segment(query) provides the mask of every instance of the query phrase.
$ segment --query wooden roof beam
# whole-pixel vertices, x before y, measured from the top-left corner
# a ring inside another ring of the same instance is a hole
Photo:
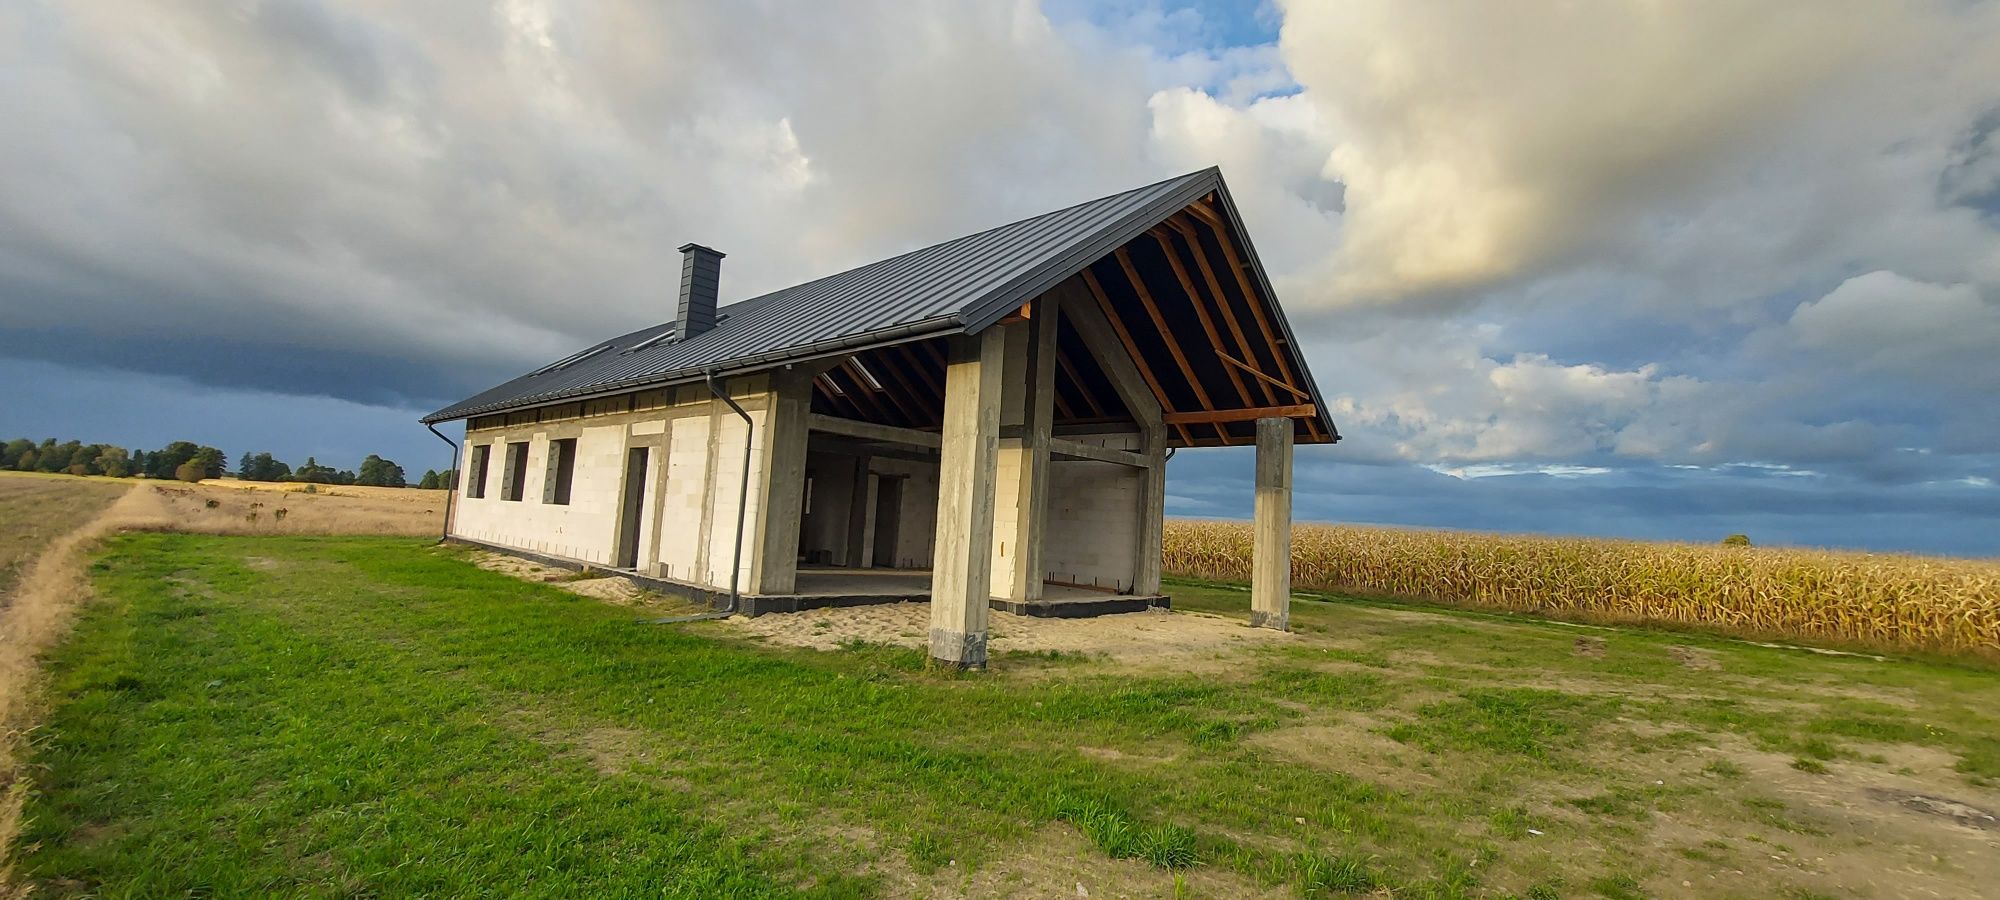
[[[1181,263],[1178,251],[1171,237],[1163,227],[1157,227],[1149,231],[1168,261],[1171,269],[1184,290],[1213,349],[1218,355],[1227,358],[1227,353],[1220,335],[1206,308],[1205,300]],[[1243,405],[1252,405],[1254,401],[1240,374],[1233,368],[1225,366],[1225,371],[1236,389]]]
[[[1122,245],[1113,252],[1115,257],[1150,319],[1155,326],[1176,365],[1193,390],[1201,407],[1206,410],[1215,408],[1204,387],[1194,372],[1172,331],[1165,322],[1143,280],[1131,261],[1127,248]],[[1218,436],[1225,443],[1231,442],[1222,429],[1217,428]]]
[[[1284,406],[1174,413],[1166,413],[1163,417],[1168,424],[1218,424],[1251,421],[1264,418],[1298,418],[1310,421],[1317,416],[1317,409],[1313,403]]]
[[[1182,235],[1187,241],[1196,264],[1236,344],[1237,351],[1243,358],[1255,358],[1251,345],[1229,300],[1213,270],[1207,252],[1193,226],[1186,222],[1183,216],[1177,215],[1169,218],[1167,224]],[[1267,385],[1259,383],[1266,404],[1275,403],[1276,397]]]
[[[1071,303],[1065,310],[1065,317],[1076,325],[1077,332],[1117,391],[1131,414],[1142,423],[1159,414],[1173,410],[1171,405],[1121,321],[1117,318],[1108,298],[1091,270],[1087,266],[1081,273],[1088,297],[1071,297]],[[1184,426],[1174,426],[1184,442],[1192,443],[1191,437]],[[1124,353],[1117,352],[1121,343]]]
[[[1288,345],[1279,340],[1264,311],[1264,304],[1259,302],[1259,294],[1251,285],[1245,263],[1236,251],[1230,228],[1217,212],[1209,206],[1210,200],[1206,198],[1191,203],[1187,210],[1207,223],[1213,231],[1229,268],[1250,307],[1263,338],[1273,348],[1282,380],[1289,385],[1297,386],[1298,377],[1292,370]],[[1308,422],[1308,433],[1317,439],[1319,435],[1318,422]]]

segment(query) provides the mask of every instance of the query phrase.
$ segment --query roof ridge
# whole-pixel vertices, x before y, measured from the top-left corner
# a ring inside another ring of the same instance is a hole
[[[1217,165],[1166,178],[1137,187],[1112,193],[1059,208],[920,246],[798,283],[734,301],[718,309],[723,309],[767,298],[782,293],[800,289],[861,270],[885,264],[951,244],[972,239],[1057,216],[1068,212],[1154,189],[1166,184],[1194,178],[1217,170]]]

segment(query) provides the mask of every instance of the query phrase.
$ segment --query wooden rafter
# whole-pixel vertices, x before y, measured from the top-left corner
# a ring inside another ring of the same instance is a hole
[[[1132,263],[1126,246],[1119,246],[1114,255],[1146,312],[1157,330],[1178,368],[1193,390],[1201,407],[1205,410],[1211,410],[1215,408],[1199,378],[1195,374],[1172,331],[1166,323],[1143,280]],[[1224,429],[1217,427],[1217,435],[1225,443],[1232,442]]]
[[[916,389],[913,383],[902,370],[902,364],[885,351],[872,354],[873,365],[870,370],[884,373],[894,382],[902,394],[909,397],[912,403],[918,407],[923,416],[917,420],[926,422],[942,418],[942,408],[931,403],[928,395]]]
[[[1188,224],[1182,216],[1177,215],[1168,219],[1168,225],[1178,231],[1188,243],[1194,259],[1236,343],[1238,351],[1245,358],[1253,356],[1251,345],[1219,281],[1215,275],[1206,251],[1192,225]],[[1267,385],[1259,383],[1266,403],[1275,403],[1276,397]]]
[[[926,421],[927,417],[923,412],[913,410],[914,398],[905,399],[905,392],[890,390],[875,391],[868,384],[868,379],[863,373],[864,364],[851,355],[842,361],[841,367],[865,394],[872,399],[877,394],[886,396],[888,400],[901,414],[905,423],[918,423]]]
[[[843,363],[827,373],[829,378],[833,378],[837,372],[841,378],[841,387],[848,397],[856,403],[857,408],[863,409],[864,417],[875,421],[893,424],[895,417],[890,415],[888,407],[881,403],[851,371],[843,359]]]
[[[1227,353],[1220,335],[1207,310],[1207,302],[1197,288],[1181,263],[1178,252],[1171,237],[1165,229],[1157,227],[1148,232],[1153,236],[1194,308],[1198,319],[1214,351],[1220,356],[1226,357]],[[1225,371],[1236,389],[1243,404],[1247,407],[1255,402],[1238,372],[1234,368],[1225,367]]]
[[[1088,289],[1116,334],[1124,345],[1135,366],[1159,403],[1164,413],[1174,411],[1170,399],[1161,388],[1157,379],[1122,322],[1092,270],[1087,265],[1081,272]],[[1184,442],[1193,442],[1185,426],[1175,426]]]
[[[1105,413],[1096,398],[1071,361],[1068,354],[1062,350],[1059,341],[1056,351],[1058,365],[1082,397],[1093,417],[1104,417]],[[1073,411],[1065,413],[1065,418],[1075,418]],[[1061,396],[1058,390],[1057,398],[1060,403]]]
[[[1187,209],[1208,224],[1214,233],[1225,260],[1252,312],[1263,338],[1272,347],[1284,382],[1295,385],[1299,379],[1290,366],[1288,346],[1279,341],[1277,335],[1257,298],[1258,294],[1251,285],[1245,263],[1236,251],[1230,230],[1219,214],[1209,204],[1209,200],[1205,198],[1191,204]],[[1319,435],[1318,422],[1308,421],[1308,432],[1317,439]]]
[[[907,364],[909,368],[917,374],[918,378],[936,399],[938,408],[942,409],[943,389],[928,367],[924,365],[910,345],[898,345],[893,348],[901,360]]]

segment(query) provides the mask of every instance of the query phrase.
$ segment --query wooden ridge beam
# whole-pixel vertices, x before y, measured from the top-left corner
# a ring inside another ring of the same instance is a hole
[[[1229,409],[1165,414],[1163,419],[1170,424],[1214,424],[1253,421],[1260,418],[1301,418],[1310,421],[1318,415],[1315,404],[1307,403],[1285,406],[1239,409]]]

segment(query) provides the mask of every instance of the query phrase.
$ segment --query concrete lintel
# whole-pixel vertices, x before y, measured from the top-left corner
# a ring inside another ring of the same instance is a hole
[[[815,413],[809,415],[807,421],[810,429],[849,437],[937,449],[942,446],[943,438],[939,433],[879,424]]]
[[[1137,468],[1150,468],[1153,464],[1150,457],[1137,453],[1059,438],[1049,438],[1047,442],[1049,451],[1053,456],[1110,463]]]

